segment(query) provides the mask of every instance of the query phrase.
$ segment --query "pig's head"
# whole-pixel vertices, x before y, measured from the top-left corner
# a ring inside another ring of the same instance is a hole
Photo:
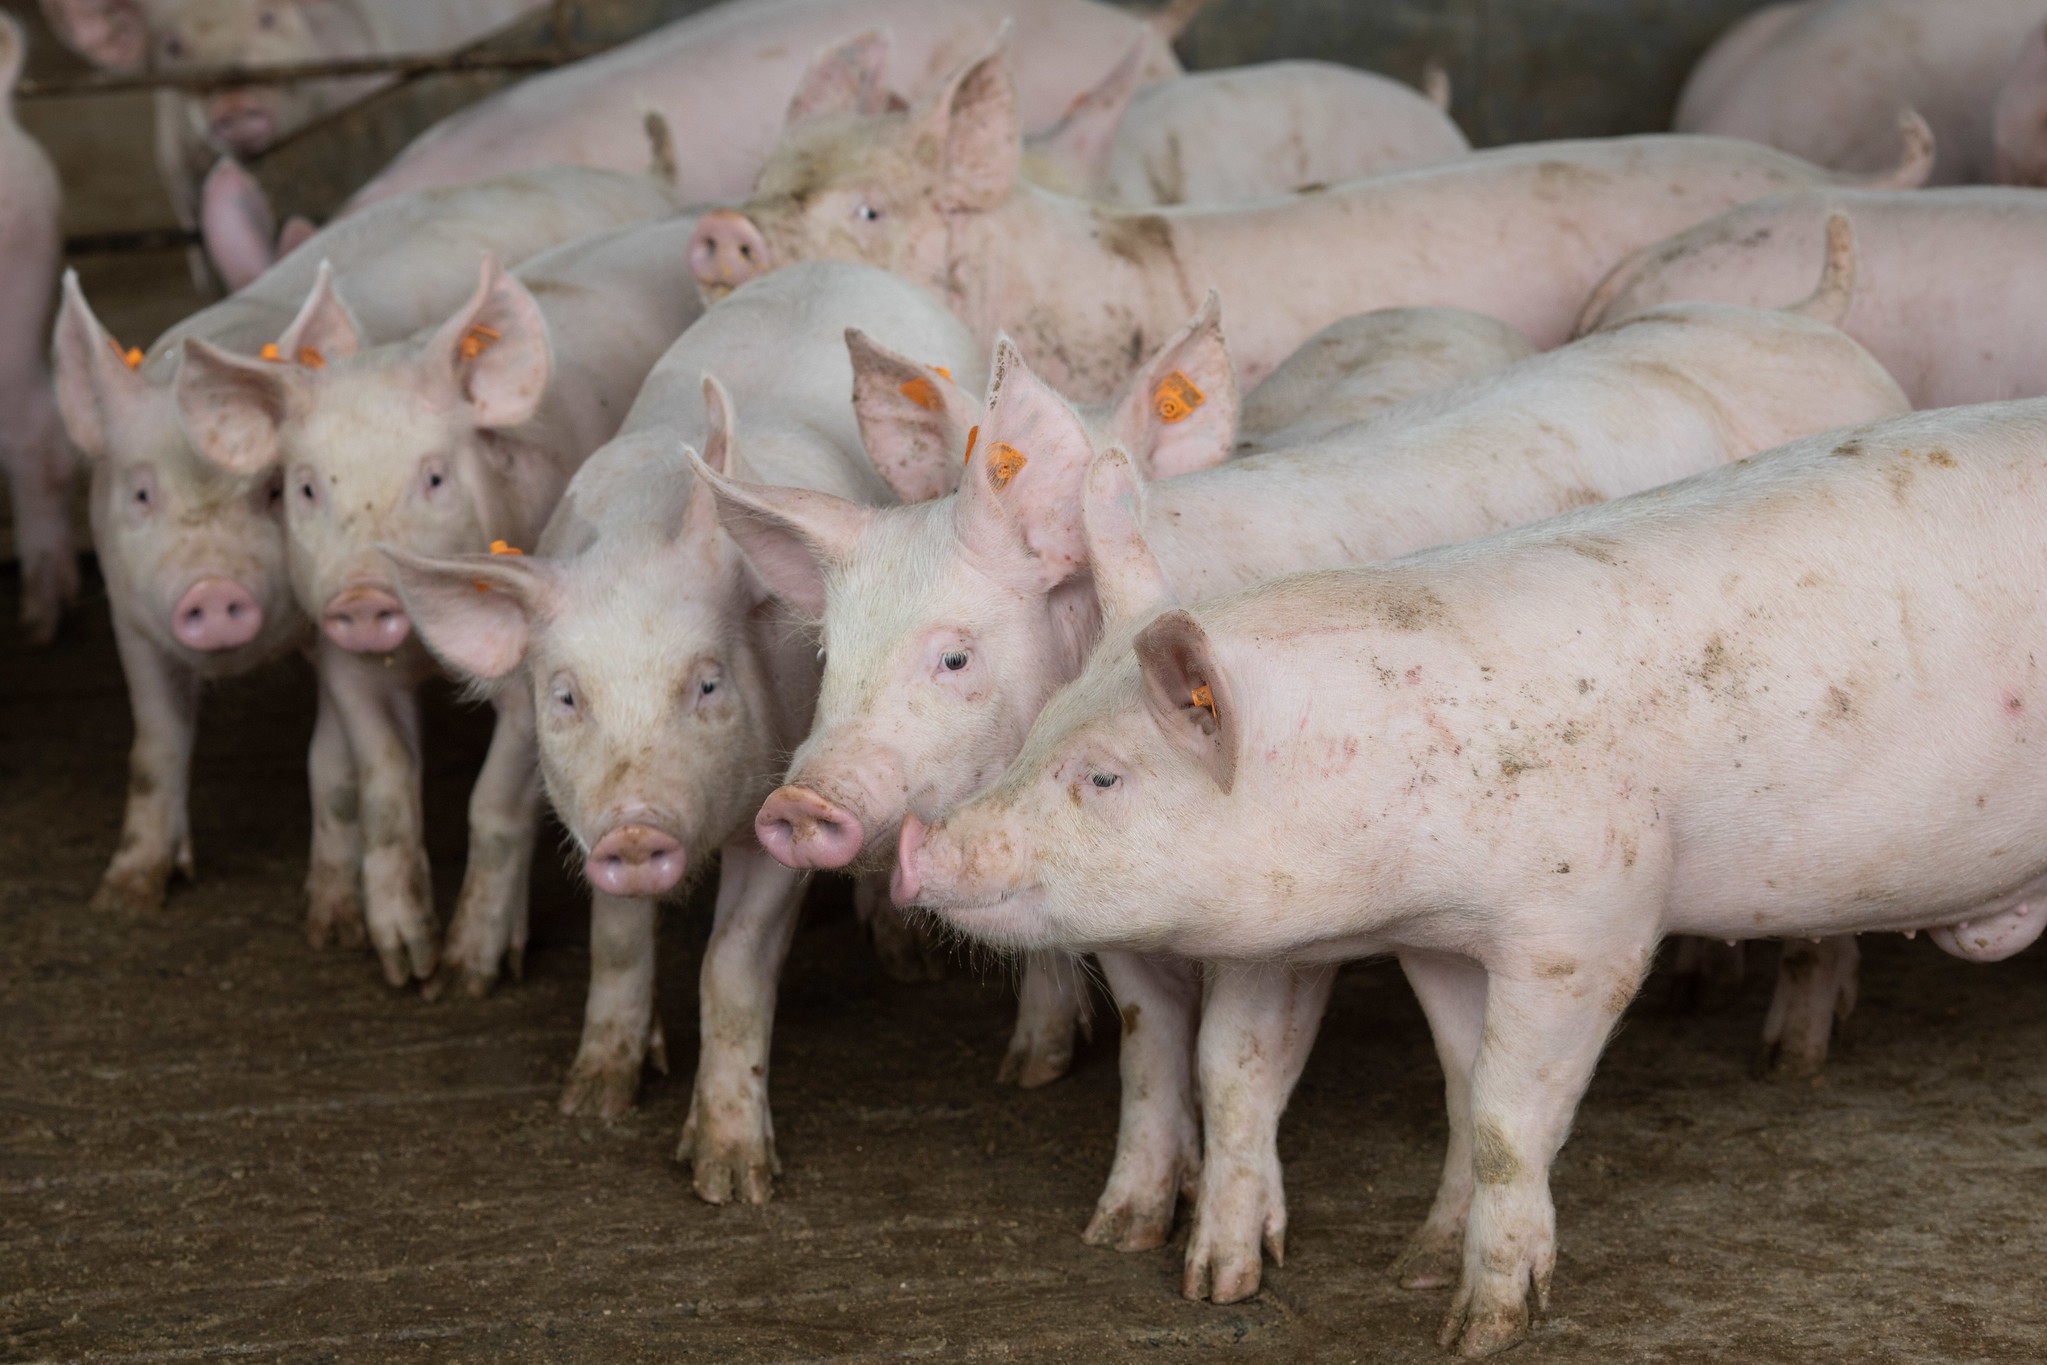
[[[1256,837],[1236,797],[1245,700],[1222,651],[1194,615],[1175,607],[1171,589],[1141,534],[1141,491],[1120,451],[1110,450],[1090,469],[1083,521],[1105,614],[1105,641],[1081,677],[1049,701],[1008,770],[991,788],[928,826],[913,815],[902,824],[892,892],[898,904],[921,904],[968,934],[1005,948],[1096,946],[1164,947],[1175,921],[1212,904],[1229,909],[1230,882],[1188,840],[1191,830],[1231,830],[1234,837]]]
[[[742,208],[715,210],[701,218],[690,247],[690,266],[708,298],[716,298],[765,271],[800,260],[825,258],[863,262],[889,270],[944,296],[948,284],[949,244],[961,216],[988,213],[1008,200],[1021,162],[1021,138],[1016,90],[1002,53],[1006,27],[986,51],[951,74],[934,96],[914,108],[890,110],[859,94],[873,83],[845,82],[842,97],[801,100],[782,140],[760,170],[753,195]]]
[[[809,645],[749,571],[669,432],[663,430],[625,438],[643,444],[644,477],[663,513],[628,531],[607,530],[590,545],[561,547],[565,556],[429,558],[394,551],[402,597],[428,647],[460,677],[532,688],[541,767],[551,802],[582,852],[590,884],[608,894],[640,898],[681,895],[688,873],[749,824],[801,719],[788,715],[774,683],[788,653],[807,663]],[[736,439],[726,396],[708,380],[706,466],[737,473]],[[603,458],[615,465],[622,454],[616,447]]]
[[[788,782],[763,805],[755,828],[768,851],[791,866],[844,867],[866,853],[885,858],[895,828],[908,812],[929,819],[980,789],[1009,763],[1045,698],[1078,670],[1096,635],[1098,614],[1081,527],[1082,480],[1107,432],[1137,431],[1155,466],[1178,472],[1222,461],[1234,441],[1234,393],[1211,306],[1141,374],[1126,397],[1092,424],[1027,369],[1007,339],[998,343],[984,416],[971,435],[959,493],[912,506],[869,510],[812,492],[715,481],[722,519],[764,581],[799,612],[821,622],[825,670],[813,732],[792,758]],[[896,472],[884,471],[902,494],[912,492]]]
[[[516,430],[535,414],[552,370],[545,322],[529,292],[488,259],[477,293],[430,335],[368,349],[326,270],[270,360],[236,357],[200,341],[189,341],[178,389],[179,410],[192,444],[219,468],[245,477],[282,476],[291,586],[299,602],[336,644],[354,651],[385,655],[403,644],[411,630],[379,543],[440,556],[480,550],[502,539],[515,549],[529,545],[559,493],[560,474]]]
[[[1993,123],[1997,178],[2001,183],[2036,187],[2047,185],[2047,25],[2035,30],[2022,46],[2019,59],[1997,97]]]
[[[168,72],[227,67],[284,65],[368,53],[372,43],[358,6],[341,0],[42,0],[43,10],[64,43],[97,65],[124,70],[147,68]],[[244,156],[258,153],[371,84],[373,80],[299,82],[289,86],[242,87],[208,92],[194,97],[199,131],[218,148]]]
[[[121,347],[92,314],[74,272],[66,275],[54,343],[56,391],[67,434],[92,465],[91,513],[99,562],[117,609],[159,646],[207,677],[236,673],[280,652],[302,637],[306,621],[292,600],[287,575],[280,481],[275,471],[229,472],[207,462],[192,448],[179,422],[174,379],[179,363],[175,355],[145,356]]]

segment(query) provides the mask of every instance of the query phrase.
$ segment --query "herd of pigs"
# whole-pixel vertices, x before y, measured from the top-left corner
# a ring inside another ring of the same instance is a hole
[[[2047,190],[2046,0],[1810,0],[1761,8],[1719,40],[1687,82],[1675,133],[1470,150],[1445,112],[1450,94],[1312,61],[1182,76],[1169,43],[1191,6],[1144,14],[1081,0],[730,0],[611,52],[514,85],[428,131],[325,226],[275,230],[252,178],[169,156],[231,293],[140,350],[101,326],[74,275],[58,286],[57,183],[37,148],[4,122],[6,447],[30,632],[48,640],[79,580],[64,506],[79,468],[136,724],[124,824],[95,907],[148,912],[194,864],[185,799],[202,685],[304,650],[317,673],[307,931],[314,944],[370,945],[392,986],[481,993],[520,971],[542,794],[581,855],[593,898],[589,1004],[562,1111],[615,1117],[666,1052],[655,1008],[656,912],[717,867],[694,1090],[679,1149],[704,1200],[767,1200],[777,1166],[766,1086],[777,984],[810,870],[845,869],[890,969],[919,976],[957,935],[1021,957],[1020,1011],[1001,1078],[1040,1085],[1066,1070],[1088,997],[1074,954],[1092,953],[1121,1018],[1121,1127],[1088,1242],[1157,1248],[1191,1200],[1184,1293],[1226,1303],[1254,1293],[1287,1228],[1276,1132],[1341,961],[1396,954],[1436,1037],[1451,1134],[1437,1197],[1393,1269],[1405,1286],[1455,1288],[1440,1342],[1470,1356],[1515,1344],[1550,1295],[1556,1231],[1547,1175],[1604,1044],[1667,934],[1702,962],[1747,938],[1787,939],[1765,1039],[1792,1070],[1815,1070],[1856,993],[1855,933],[1902,930],[1977,962],[2016,954],[2047,924],[2047,397]],[[42,0],[58,34],[101,64],[301,58],[359,50],[370,0]],[[439,674],[496,708],[458,902],[441,933],[422,838],[419,687]],[[251,151],[306,112],[265,90],[170,101],[165,146]],[[314,11],[356,14],[358,46],[326,46]],[[532,6],[446,4],[474,30]],[[11,91],[24,41],[8,23],[3,75]]]

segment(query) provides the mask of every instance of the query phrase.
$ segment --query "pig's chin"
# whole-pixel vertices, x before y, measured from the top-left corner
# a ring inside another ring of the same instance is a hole
[[[1003,891],[991,899],[920,901],[918,907],[950,929],[991,947],[1013,951],[1026,951],[1051,947],[1048,921],[1043,910],[1044,889],[1034,883]]]
[[[209,131],[216,141],[239,156],[252,156],[267,150],[276,140],[277,123],[273,113],[259,106],[239,105],[216,111],[209,120]]]

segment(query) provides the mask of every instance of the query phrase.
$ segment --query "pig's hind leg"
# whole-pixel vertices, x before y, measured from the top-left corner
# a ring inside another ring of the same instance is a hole
[[[1765,1067],[1775,1074],[1792,1079],[1815,1078],[1823,1071],[1835,1022],[1845,1022],[1854,1008],[1857,995],[1859,952],[1854,934],[1811,940],[1788,940],[1782,943],[1776,986],[1765,1022],[1763,1037]]]
[[[1031,952],[1025,958],[1015,1026],[997,1077],[998,1084],[1015,1084],[1026,1090],[1041,1086],[1063,1077],[1071,1066],[1076,1031],[1086,1035],[1089,1025],[1087,988],[1078,963],[1063,953]]]
[[[1464,958],[1411,952],[1400,954],[1400,964],[1426,1016],[1444,1074],[1448,1138],[1439,1185],[1424,1223],[1410,1238],[1391,1269],[1400,1286],[1411,1289],[1432,1289],[1455,1283],[1462,1262],[1465,1226],[1473,1191],[1471,1077],[1485,1022],[1487,983],[1483,968]]]
[[[529,919],[530,874],[540,814],[541,794],[531,691],[515,678],[493,696],[497,717],[489,752],[472,792],[469,808],[469,847],[464,880],[444,943],[441,966],[425,992],[432,999],[453,984],[473,999],[487,994],[504,970],[517,980],[522,974]]]

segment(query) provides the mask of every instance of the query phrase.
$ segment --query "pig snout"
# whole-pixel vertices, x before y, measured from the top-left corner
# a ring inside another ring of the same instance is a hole
[[[776,860],[793,869],[839,869],[854,862],[865,843],[865,832],[857,815],[808,788],[784,785],[769,796],[756,817],[755,828],[760,843]]]
[[[223,651],[243,646],[255,638],[261,629],[263,618],[261,607],[252,594],[233,580],[219,577],[204,577],[192,585],[178,601],[173,611],[173,636],[188,649],[201,652]]]
[[[681,881],[686,867],[686,851],[675,837],[652,824],[634,822],[620,825],[604,835],[592,849],[585,864],[586,876],[595,888],[614,897],[647,899],[670,893]]]
[[[701,217],[690,240],[688,255],[690,267],[700,286],[707,291],[721,291],[731,289],[769,270],[769,249],[763,236],[749,218],[734,210],[713,210]]]
[[[212,137],[238,155],[248,156],[267,150],[276,139],[276,120],[271,111],[258,99],[242,94],[229,94],[212,101],[207,110],[207,126]]]
[[[893,902],[898,906],[909,906],[917,900],[921,888],[920,877],[916,866],[918,854],[924,841],[925,827],[914,814],[908,814],[903,821],[899,837],[897,862],[891,877],[890,889]]]
[[[322,616],[322,630],[337,646],[355,653],[376,654],[390,653],[399,647],[410,634],[410,622],[401,603],[389,593],[379,589],[364,587],[344,591],[331,600]]]

